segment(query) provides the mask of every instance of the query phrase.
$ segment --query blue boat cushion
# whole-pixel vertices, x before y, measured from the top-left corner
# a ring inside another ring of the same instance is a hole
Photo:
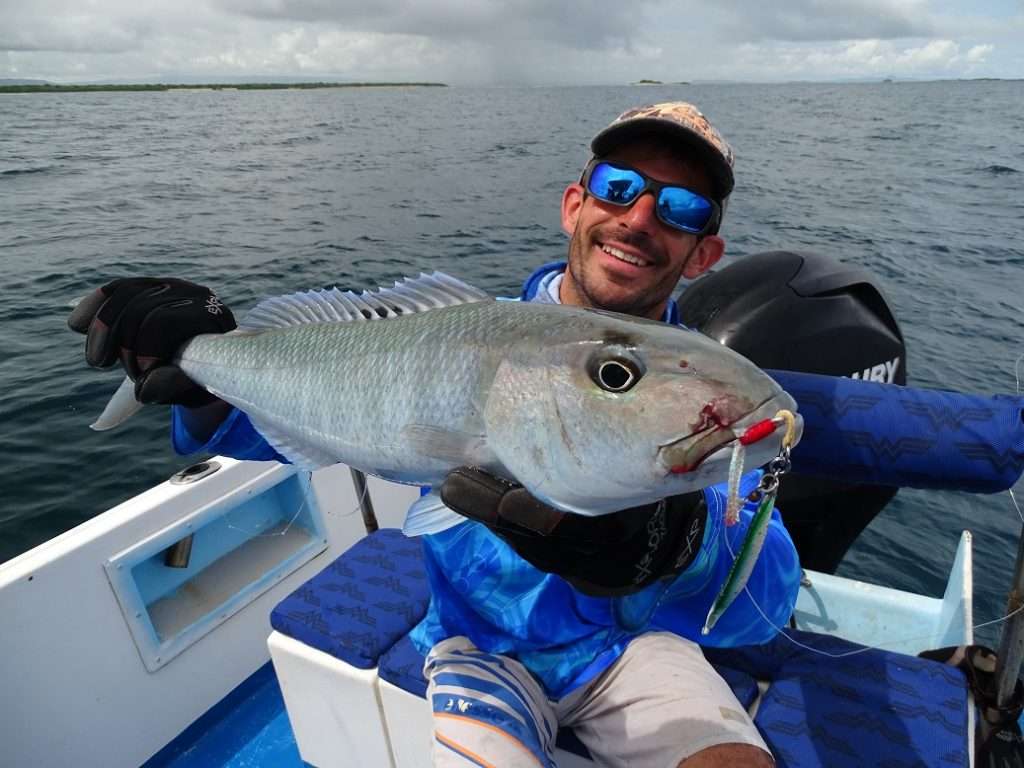
[[[933,661],[856,645],[834,637],[790,630],[763,646],[728,649],[705,648],[705,653],[748,710],[757,695],[757,679],[769,684],[757,707],[754,720],[781,768],[845,768],[849,766],[968,766],[968,696],[965,678],[959,670]],[[365,538],[278,605],[271,616],[274,628],[362,669],[378,666],[379,677],[418,696],[425,696],[426,682],[422,674],[423,659],[407,635],[425,613],[429,597],[420,547],[396,530],[381,530]],[[582,754],[585,750],[567,734],[560,734],[559,745]]]
[[[757,696],[758,692],[757,681],[750,675],[740,670],[720,664],[713,664],[714,667],[730,687],[739,702],[748,711]]]
[[[836,638],[789,630],[790,637],[830,656],[798,646],[782,636],[753,654],[762,664],[770,655],[779,661],[754,719],[781,768],[852,768],[856,766],[969,766],[968,731],[969,704],[966,679],[960,670],[940,663],[874,648],[868,649]],[[734,655],[750,660],[751,652],[745,649]]]
[[[407,634],[424,616],[430,598],[420,542],[405,537],[398,529],[381,529],[365,537],[277,605],[271,615],[271,624],[275,630],[359,668],[368,669],[375,667],[381,655]]]
[[[401,689],[420,697],[426,697],[427,683],[422,671],[425,659],[423,655],[418,652],[407,635],[400,640],[379,659],[378,674],[380,678],[389,682]]]

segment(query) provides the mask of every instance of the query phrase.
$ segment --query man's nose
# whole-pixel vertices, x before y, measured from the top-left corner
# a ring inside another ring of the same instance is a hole
[[[625,224],[632,229],[639,231],[651,232],[657,226],[656,205],[655,195],[651,192],[645,192],[633,203],[623,217]]]

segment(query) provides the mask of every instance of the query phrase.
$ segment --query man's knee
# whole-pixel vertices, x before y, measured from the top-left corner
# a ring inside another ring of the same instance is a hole
[[[742,766],[746,768],[774,768],[775,762],[768,753],[761,749],[752,745],[735,743],[718,745],[704,749],[685,759],[680,763],[678,768],[722,768],[726,766]]]

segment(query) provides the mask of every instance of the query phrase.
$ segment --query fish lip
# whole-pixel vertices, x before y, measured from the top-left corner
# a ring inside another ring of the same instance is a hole
[[[766,398],[738,418],[726,425],[715,425],[703,430],[686,435],[658,446],[659,458],[666,470],[666,474],[682,474],[697,469],[708,457],[736,441],[740,435],[732,427],[742,423],[767,405],[778,399],[780,394],[784,394],[784,390],[779,390]],[[665,460],[665,451],[678,447],[690,440],[692,445],[683,449],[683,453],[691,453],[696,448],[702,448],[696,456],[696,460],[686,465],[671,464]]]

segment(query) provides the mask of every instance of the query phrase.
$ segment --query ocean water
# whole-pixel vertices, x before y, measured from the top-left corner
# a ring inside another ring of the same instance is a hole
[[[1015,362],[1024,351],[1024,141],[1024,82],[972,82],[539,88],[353,89],[278,91],[0,95],[0,561],[14,557],[164,479],[189,462],[169,449],[166,410],[152,407],[117,432],[97,434],[87,428],[121,377],[85,366],[81,338],[65,329],[69,303],[115,276],[176,274],[213,286],[229,305],[241,311],[265,295],[324,286],[370,287],[425,270],[442,269],[498,294],[516,293],[523,278],[538,264],[564,256],[566,241],[557,219],[561,191],[582,169],[590,136],[626,107],[670,99],[693,100],[709,115],[738,151],[737,184],[724,228],[728,262],[762,250],[805,248],[869,268],[883,283],[906,337],[911,385],[981,393],[1016,392]],[[860,537],[840,567],[840,574],[940,596],[961,529],[975,532],[976,621],[1001,616],[1022,522],[1008,496],[903,491]],[[997,630],[986,627],[980,636],[992,643]]]

